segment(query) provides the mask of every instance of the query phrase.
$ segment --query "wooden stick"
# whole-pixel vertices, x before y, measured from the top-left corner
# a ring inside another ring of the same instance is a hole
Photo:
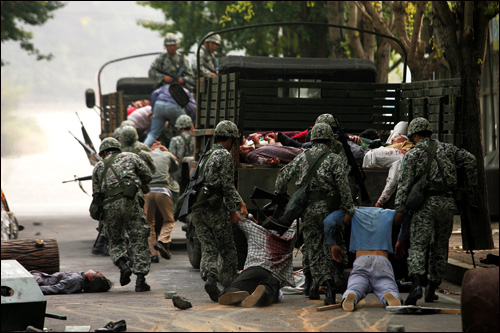
[[[333,304],[331,305],[321,306],[316,308],[316,311],[325,311],[334,309],[338,309],[341,308],[341,304]]]
[[[441,309],[440,308],[439,313],[448,314],[461,314],[461,309]]]

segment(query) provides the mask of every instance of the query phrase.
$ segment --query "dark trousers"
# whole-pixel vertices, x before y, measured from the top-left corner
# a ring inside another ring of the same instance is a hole
[[[258,303],[255,305],[262,306],[268,306],[274,303],[278,302],[279,297],[280,281],[272,275],[272,273],[261,267],[256,266],[254,267],[250,267],[244,270],[223,292],[223,293],[239,291],[246,291],[250,294],[253,293],[258,285],[265,285],[265,291]]]

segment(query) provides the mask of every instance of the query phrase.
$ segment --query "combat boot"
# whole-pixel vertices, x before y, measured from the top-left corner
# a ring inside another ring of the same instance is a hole
[[[435,289],[440,285],[437,283],[435,283],[431,281],[429,281],[428,285],[425,291],[425,299],[424,297],[425,302],[433,302],[438,299],[438,297],[435,293]]]
[[[106,237],[101,234],[99,234],[92,249],[92,254],[97,255],[109,256],[109,254],[107,250],[108,240]]]
[[[311,284],[311,286],[309,292],[309,299],[313,300],[317,300],[320,299],[319,289],[319,285],[317,284],[313,281]]]
[[[335,291],[335,283],[333,280],[329,279],[330,280],[325,281],[325,296],[324,305],[329,305],[336,304]]]
[[[417,300],[421,298],[422,298],[422,289],[421,282],[423,279],[423,277],[418,275],[414,275],[411,277],[412,283],[412,285],[411,290],[406,300],[405,301],[405,305],[416,305]]]
[[[207,275],[207,279],[204,287],[210,298],[213,302],[218,302],[220,291],[217,285],[217,277],[212,273],[208,273]]]
[[[334,262],[334,270],[332,274],[333,279],[337,290],[344,289],[345,289],[346,285],[346,282],[344,274],[344,265],[335,261]]]
[[[136,292],[139,292],[150,291],[150,287],[146,282],[145,275],[143,274],[137,274],[136,284],[135,289]]]
[[[125,258],[121,258],[116,262],[116,266],[118,266],[120,270],[120,282],[121,286],[124,286],[131,282],[130,276],[132,275],[132,272],[130,268],[127,264]]]

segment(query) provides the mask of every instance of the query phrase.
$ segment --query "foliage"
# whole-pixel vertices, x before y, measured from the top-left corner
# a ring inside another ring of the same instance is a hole
[[[65,5],[59,1],[1,1],[1,43],[11,40],[19,42],[22,49],[26,50],[31,55],[35,55],[38,60],[52,60],[53,54],[44,55],[37,49],[31,41],[33,37],[32,32],[27,31],[18,23],[36,26],[37,25],[42,25],[49,19],[53,18],[53,12]],[[1,66],[7,65],[2,58]]]

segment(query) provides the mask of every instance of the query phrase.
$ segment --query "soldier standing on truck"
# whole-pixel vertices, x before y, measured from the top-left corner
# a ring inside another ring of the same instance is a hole
[[[200,50],[200,75],[204,77],[213,77],[217,76],[218,66],[218,61],[215,55],[215,53],[218,49],[221,43],[221,39],[220,35],[216,34],[206,39],[203,45]]]
[[[152,178],[150,169],[139,156],[133,153],[121,152],[121,145],[115,138],[105,138],[101,144],[99,154],[104,160],[97,163],[93,171],[92,178],[93,196],[102,196],[102,218],[103,232],[107,237],[109,241],[108,249],[113,263],[120,268],[120,284],[124,286],[131,282],[130,276],[134,273],[137,277],[135,289],[136,292],[150,291],[150,287],[146,282],[145,276],[150,272],[150,252],[148,246],[149,226],[145,219],[143,211],[144,198],[142,188],[148,184]],[[129,259],[124,235],[127,235],[134,257],[132,270],[128,264]]]
[[[191,90],[195,87],[186,84],[185,80],[194,81],[194,77],[187,57],[177,52],[178,46],[178,39],[175,34],[169,32],[164,40],[164,44],[168,52],[162,54],[156,58],[152,64],[148,73],[149,78],[154,79],[158,87],[159,87],[167,83],[178,82],[185,87]]]
[[[311,139],[313,143],[313,147],[307,151],[298,155],[295,159],[280,170],[277,176],[275,187],[276,193],[286,195],[287,185],[293,177],[297,177],[296,185],[302,187],[315,162],[320,163],[315,173],[311,175],[307,190],[308,202],[301,216],[301,220],[304,243],[310,256],[309,261],[310,269],[314,283],[319,286],[324,284],[326,291],[324,305],[335,304],[335,294],[336,288],[332,275],[334,268],[328,248],[325,241],[325,235],[323,229],[323,220],[335,207],[339,207],[346,212],[344,222],[348,224],[354,211],[354,207],[346,171],[345,164],[338,155],[331,152],[331,146],[334,138],[332,129],[328,124],[318,123],[313,128],[311,132]],[[336,202],[328,202],[327,198],[336,191],[339,196]]]
[[[231,223],[236,223],[243,220],[237,211],[239,207],[242,214],[248,217],[248,211],[244,202],[235,187],[233,158],[230,151],[239,135],[238,127],[232,121],[224,120],[217,124],[214,133],[214,144],[211,150],[207,152],[200,167],[199,177],[203,177],[204,181],[193,207],[192,220],[203,249],[200,272],[202,279],[206,281],[205,289],[212,301],[217,302],[220,292],[216,282],[218,281],[226,288],[236,278],[238,261],[237,252],[234,241]],[[221,259],[219,268],[219,254]]]
[[[459,149],[451,144],[441,143],[431,139],[432,129],[428,119],[419,117],[412,120],[408,127],[408,137],[415,143],[415,147],[410,150],[405,156],[402,163],[395,203],[396,214],[394,223],[399,225],[411,201],[407,200],[413,186],[422,177],[427,177],[428,185],[423,195],[425,199],[420,208],[415,207],[411,223],[410,238],[410,246],[408,260],[408,273],[411,278],[412,286],[404,305],[416,305],[417,300],[422,297],[422,285],[425,280],[425,272],[428,264],[428,284],[425,295],[425,302],[433,302],[436,289],[442,282],[447,261],[448,242],[451,235],[453,224],[453,217],[457,209],[454,198],[454,190],[457,185],[457,168],[465,167],[470,197],[474,195],[473,186],[477,186],[477,161],[475,156],[463,149]],[[404,242],[398,238],[395,251],[399,258],[404,251]],[[429,156],[434,154],[434,158],[429,162]],[[428,165],[428,172],[424,171]]]

